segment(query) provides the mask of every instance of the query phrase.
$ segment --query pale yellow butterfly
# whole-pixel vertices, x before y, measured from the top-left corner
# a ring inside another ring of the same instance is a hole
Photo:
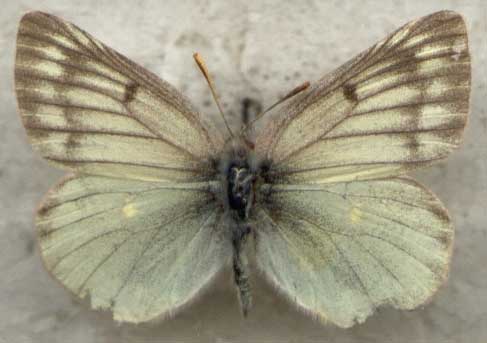
[[[413,21],[306,89],[306,85],[290,93],[294,98],[278,108],[278,116],[251,142],[246,133],[261,116],[235,133],[221,133],[210,123],[204,125],[188,100],[168,84],[71,24],[38,11],[24,16],[19,27],[15,68],[15,85],[21,117],[33,147],[52,164],[72,172],[48,193],[40,208],[36,220],[40,249],[46,268],[69,290],[82,299],[89,295],[93,309],[111,309],[115,320],[138,323],[172,313],[196,296],[225,265],[232,264],[243,313],[250,309],[249,253],[268,280],[298,306],[318,318],[346,328],[363,321],[380,305],[388,304],[400,309],[412,309],[427,302],[447,277],[455,230],[442,203],[429,191],[403,173],[444,159],[460,142],[468,114],[470,85],[470,62],[465,24],[459,14],[444,11]],[[207,70],[198,55],[198,63],[214,92]]]

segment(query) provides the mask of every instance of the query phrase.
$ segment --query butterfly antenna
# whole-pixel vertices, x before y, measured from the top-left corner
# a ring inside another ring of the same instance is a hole
[[[206,80],[208,84],[215,102],[219,110],[220,114],[229,133],[233,139],[234,135],[228,124],[217,96],[214,85],[205,63],[200,54],[196,52],[192,55],[199,68]]]
[[[242,133],[253,125],[267,113],[269,112],[277,106],[305,90],[310,86],[310,83],[311,82],[307,81],[302,84],[298,86],[285,95],[285,96],[263,111],[255,117],[252,121],[245,125],[242,129]]]

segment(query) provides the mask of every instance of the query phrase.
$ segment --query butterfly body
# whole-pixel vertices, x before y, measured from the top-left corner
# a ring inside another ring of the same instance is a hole
[[[251,146],[247,140],[241,137],[231,139],[227,142],[227,146],[223,149],[224,153],[220,164],[220,168],[222,184],[219,189],[224,193],[217,197],[224,202],[220,205],[227,210],[226,216],[229,218],[227,226],[230,231],[233,253],[232,264],[234,279],[238,291],[242,312],[246,316],[251,306],[251,294],[249,277],[250,273],[248,259],[248,246],[249,236],[252,232],[252,227],[249,221],[249,217],[254,203],[256,181],[258,177],[258,171],[252,166],[253,152]]]

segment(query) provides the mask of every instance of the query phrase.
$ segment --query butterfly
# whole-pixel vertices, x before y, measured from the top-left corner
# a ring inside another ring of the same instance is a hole
[[[364,322],[379,306],[389,305],[399,309],[413,309],[427,302],[447,278],[455,229],[440,199],[405,173],[440,162],[460,144],[468,116],[471,75],[466,26],[460,14],[444,10],[409,23],[315,83],[298,87],[274,108],[275,115],[252,140],[248,134],[266,111],[234,132],[221,114],[227,129],[221,130],[215,122],[205,122],[186,98],[173,87],[73,25],[54,16],[38,12],[26,13],[19,25],[15,66],[15,88],[21,117],[32,146],[52,165],[71,172],[46,194],[35,217],[39,246],[45,268],[78,298],[89,298],[93,309],[111,310],[116,321],[138,323],[173,314],[194,298],[227,266],[231,266],[243,314],[248,312],[252,304],[250,275],[254,267],[293,304],[318,319],[345,328]],[[216,99],[213,84],[201,56],[194,55]]]

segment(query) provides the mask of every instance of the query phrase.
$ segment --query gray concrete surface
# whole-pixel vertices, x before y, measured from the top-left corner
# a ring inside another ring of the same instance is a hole
[[[429,0],[387,1],[146,1],[121,2],[97,0],[78,1],[34,0],[14,1],[1,0],[0,8],[0,342],[315,342],[487,342],[487,192],[487,81],[487,1],[433,1]],[[13,89],[13,67],[16,29],[22,13],[36,9],[50,12],[73,22],[124,54],[162,76],[190,97],[203,112],[212,115],[215,111],[207,88],[193,63],[191,54],[197,50],[205,57],[217,83],[226,111],[231,115],[238,115],[241,98],[251,95],[267,105],[303,80],[313,80],[374,43],[395,28],[410,20],[441,9],[453,9],[463,14],[468,21],[473,65],[473,81],[471,115],[463,147],[454,153],[449,160],[418,174],[419,179],[432,188],[449,208],[457,227],[452,269],[449,281],[427,307],[405,313],[385,307],[363,324],[347,330],[321,325],[296,310],[259,279],[255,283],[255,308],[247,320],[241,319],[229,274],[223,276],[198,300],[174,318],[158,324],[134,326],[114,324],[109,315],[92,311],[72,298],[43,270],[35,243],[33,220],[35,208],[43,195],[62,173],[52,168],[31,150],[17,114]]]

